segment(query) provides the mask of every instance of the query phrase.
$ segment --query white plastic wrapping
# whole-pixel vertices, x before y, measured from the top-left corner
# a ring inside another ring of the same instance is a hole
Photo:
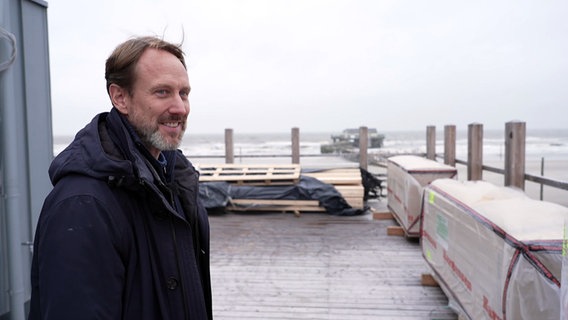
[[[443,178],[451,178],[457,176],[457,171],[454,167],[421,157],[409,155],[393,156],[388,159],[387,168],[388,175],[387,180],[387,193],[388,207],[404,230],[409,237],[418,237],[420,233],[420,224],[421,200],[423,191],[423,187],[436,179]]]
[[[522,192],[509,188],[496,186],[487,182],[462,182],[451,179],[441,179],[433,182],[424,189],[422,220],[422,252],[440,285],[459,313],[471,319],[560,319],[560,287],[562,260],[563,222],[568,218],[568,208],[555,204],[531,199]]]
[[[560,298],[561,302],[560,319],[566,319],[568,316],[568,219],[565,219],[563,233],[562,259],[561,272],[561,287]]]

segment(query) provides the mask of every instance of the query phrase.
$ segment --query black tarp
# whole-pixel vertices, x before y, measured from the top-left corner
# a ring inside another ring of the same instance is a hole
[[[325,208],[328,214],[349,216],[363,214],[368,208],[358,209],[352,208],[335,188],[333,185],[324,183],[315,178],[301,175],[298,183],[293,185],[277,186],[256,186],[236,185],[225,182],[200,182],[200,197],[203,203],[208,210],[217,210],[224,207],[229,203],[230,199],[256,199],[279,200],[318,200],[320,205]]]

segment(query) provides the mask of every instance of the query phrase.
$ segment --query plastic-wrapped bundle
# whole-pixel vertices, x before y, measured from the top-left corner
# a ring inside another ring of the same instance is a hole
[[[452,178],[457,176],[457,171],[454,167],[421,157],[409,155],[398,156],[390,157],[387,164],[387,173],[388,171],[387,184],[388,192],[387,196],[389,208],[405,231],[408,236],[413,237],[419,236],[420,225],[419,221],[423,188],[431,182],[437,179],[446,178]]]
[[[560,319],[560,286],[562,262],[562,243],[564,226],[568,218],[568,208],[552,203],[530,199],[521,191],[505,187],[498,187],[485,181],[461,182],[450,179],[441,179],[433,182],[424,189],[422,217],[422,253],[452,304],[459,313],[473,319]]]

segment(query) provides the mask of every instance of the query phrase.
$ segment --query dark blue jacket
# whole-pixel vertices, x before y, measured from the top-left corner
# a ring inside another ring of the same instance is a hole
[[[45,201],[38,223],[35,237],[31,279],[32,291],[29,320],[44,319],[133,319],[137,320],[212,319],[209,259],[209,227],[207,213],[198,199],[198,173],[180,151],[162,152],[167,160],[167,170],[161,170],[158,162],[151,158],[122,116],[114,109],[109,113],[102,113],[77,134],[73,142],[53,160],[49,172],[54,188]]]

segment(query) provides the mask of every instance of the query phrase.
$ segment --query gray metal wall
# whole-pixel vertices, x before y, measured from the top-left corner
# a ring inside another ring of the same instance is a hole
[[[0,319],[24,320],[27,312],[26,308],[30,295],[30,285],[29,274],[31,262],[31,245],[38,216],[44,199],[51,187],[47,174],[48,167],[53,157],[48,39],[47,20],[47,2],[38,0],[0,0],[0,26],[3,36],[0,37],[0,66],[5,62],[10,61],[15,47],[15,58],[5,70],[0,69],[0,235]]]
[[[9,289],[8,282],[7,246],[5,214],[4,201],[0,201],[0,291],[0,319],[4,319],[1,316],[9,311],[9,301],[7,291]],[[3,169],[1,157],[0,160],[0,178],[2,178]],[[3,179],[0,179],[0,194],[3,194]],[[4,150],[2,145],[0,143],[0,150]],[[0,127],[2,124],[0,121]]]

